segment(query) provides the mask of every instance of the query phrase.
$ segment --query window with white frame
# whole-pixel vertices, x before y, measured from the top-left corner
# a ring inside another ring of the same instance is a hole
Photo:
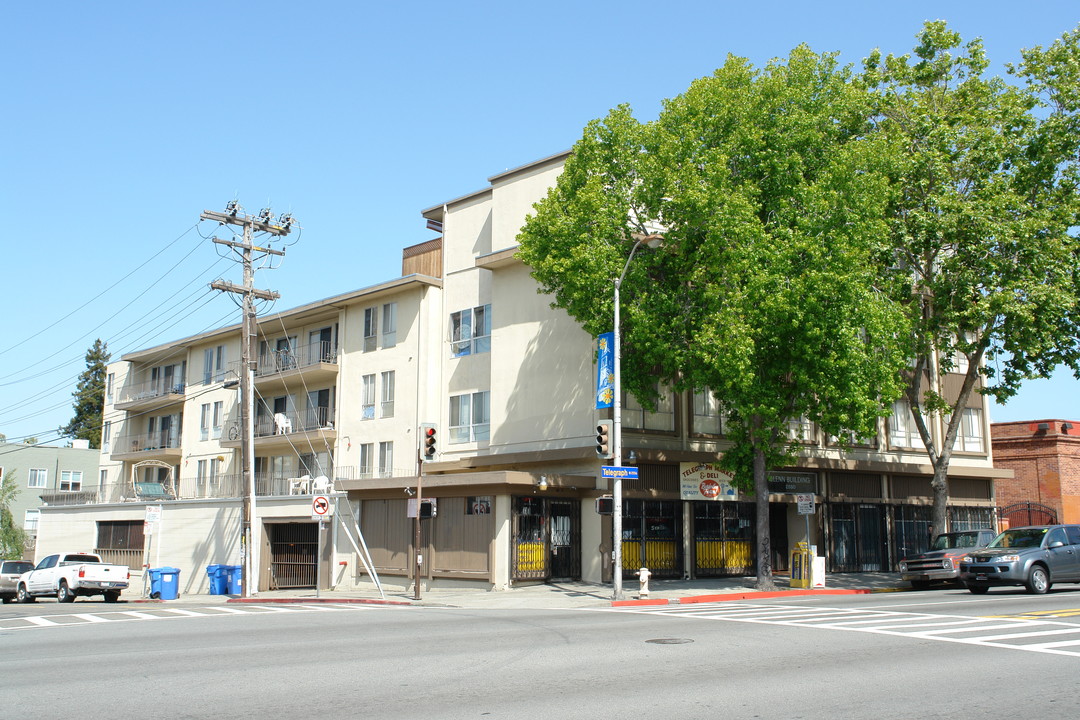
[[[696,434],[723,435],[723,424],[718,401],[710,388],[693,394],[693,407],[692,430]]]
[[[453,444],[488,440],[490,429],[490,391],[482,391],[450,397],[449,428],[449,443]]]
[[[893,411],[889,421],[889,442],[891,447],[920,448],[924,447],[921,437],[915,423],[913,414],[906,400],[901,399],[893,402]]]
[[[220,439],[222,435],[223,423],[223,401],[215,401],[213,404],[212,414],[211,437],[214,439]]]
[[[115,381],[115,373],[108,373],[107,377],[106,388],[106,398],[109,403],[113,402],[113,397]]]
[[[102,489],[106,488],[108,481],[108,469],[101,469],[99,473],[99,488]]]
[[[38,468],[30,468],[28,476],[28,487],[33,488],[47,488],[48,469]]]
[[[81,490],[83,473],[80,471],[71,471],[66,470],[61,471],[60,492],[76,492]]]
[[[372,478],[373,464],[374,445],[371,443],[364,443],[359,446],[359,454],[360,458],[359,473],[359,478]]]
[[[200,410],[200,438],[203,442],[209,439],[211,414],[211,404],[207,403],[208,404],[202,404]]]
[[[792,441],[804,443],[812,443],[814,438],[813,433],[813,424],[806,415],[800,417],[787,420],[787,438]]]
[[[463,311],[452,313],[450,317],[450,335],[452,356],[457,357],[490,351],[491,319],[491,305],[487,304]]]
[[[365,420],[374,419],[375,415],[376,381],[376,376],[372,374],[362,376],[362,397],[361,399],[362,413],[361,419]]]
[[[102,428],[102,436],[101,445],[103,452],[108,453],[110,452],[111,442],[111,421],[104,421]]]
[[[40,511],[36,509],[29,509],[24,511],[24,519],[23,528],[25,532],[36,533],[38,527],[38,523],[40,515]]]
[[[394,416],[395,384],[395,371],[385,371],[381,373],[382,383],[380,413],[381,417],[388,418]]]
[[[393,441],[379,442],[379,476],[384,478],[393,476]]]
[[[224,345],[220,345],[214,348],[209,348],[204,350],[203,384],[210,384],[213,382],[219,382],[224,379],[225,367],[226,349]]]
[[[377,347],[377,336],[378,320],[376,307],[373,307],[364,309],[363,351],[366,352],[374,351]]]
[[[624,397],[622,419],[623,426],[627,428],[648,430],[671,431],[675,430],[674,417],[674,394],[670,388],[660,388],[655,411],[648,411],[631,393],[623,392]]]
[[[397,304],[396,302],[382,304],[382,348],[388,348],[396,346],[396,326]]]
[[[984,452],[982,412],[980,408],[963,408],[956,440],[955,449],[964,452]]]

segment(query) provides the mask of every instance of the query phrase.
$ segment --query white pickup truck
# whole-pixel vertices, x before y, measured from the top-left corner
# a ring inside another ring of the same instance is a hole
[[[87,553],[60,553],[50,555],[42,559],[34,569],[20,576],[17,589],[17,601],[21,603],[32,602],[39,596],[55,596],[59,602],[73,602],[77,596],[103,595],[105,602],[117,602],[122,590],[128,587],[130,574],[128,566],[104,564],[98,555]]]

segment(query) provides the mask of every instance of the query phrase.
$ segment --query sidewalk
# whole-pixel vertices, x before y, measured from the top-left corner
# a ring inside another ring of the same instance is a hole
[[[787,575],[775,576],[776,593],[762,593],[755,588],[756,579],[752,577],[721,578],[692,580],[652,580],[648,597],[639,597],[639,582],[630,580],[623,582],[624,600],[613,603],[611,586],[579,582],[520,584],[507,591],[491,591],[480,589],[423,589],[420,601],[415,600],[413,589],[385,588],[382,596],[374,586],[345,589],[316,591],[312,589],[264,591],[251,598],[225,595],[181,595],[179,599],[160,601],[128,596],[128,602],[161,602],[167,604],[202,603],[206,604],[235,603],[273,604],[278,603],[358,603],[471,608],[527,608],[548,609],[648,605],[735,600],[757,597],[770,599],[806,595],[855,594],[877,592],[890,592],[910,589],[910,585],[901,580],[898,573],[828,574],[825,589],[791,589]]]

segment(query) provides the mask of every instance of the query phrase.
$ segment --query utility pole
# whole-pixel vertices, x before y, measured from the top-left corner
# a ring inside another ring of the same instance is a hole
[[[293,223],[292,215],[283,215],[275,225],[269,209],[262,210],[258,216],[245,215],[236,201],[231,201],[224,212],[203,211],[199,219],[215,221],[223,225],[232,225],[242,227],[242,241],[213,239],[214,243],[230,247],[242,257],[244,285],[239,286],[221,279],[210,284],[211,289],[238,294],[242,296],[242,329],[241,346],[242,358],[240,378],[241,400],[241,464],[247,492],[243,496],[243,512],[241,541],[244,581],[242,585],[242,596],[247,598],[257,593],[259,568],[258,545],[253,530],[256,526],[256,486],[254,468],[254,392],[255,346],[257,336],[255,299],[274,300],[281,296],[276,292],[255,289],[253,285],[254,275],[253,262],[254,254],[284,256],[284,251],[253,245],[253,235],[257,232],[278,236],[288,235]]]

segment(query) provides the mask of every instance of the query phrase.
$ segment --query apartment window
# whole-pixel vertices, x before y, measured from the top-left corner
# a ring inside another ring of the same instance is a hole
[[[388,418],[394,416],[395,380],[395,371],[386,371],[381,374],[382,385],[380,413],[381,417]]]
[[[209,404],[202,404],[200,410],[200,439],[203,441],[209,440],[211,405]]]
[[[81,490],[83,472],[79,471],[61,471],[60,492],[76,492]]]
[[[103,421],[101,447],[103,452],[108,453],[110,452],[111,442],[111,421]]]
[[[24,511],[24,519],[23,528],[25,532],[36,533],[38,526],[40,511],[36,509],[29,509]]]
[[[113,402],[113,396],[115,380],[115,374],[110,372],[107,376],[106,389],[106,398],[109,403]]]
[[[915,424],[914,417],[906,400],[898,400],[893,403],[893,412],[889,422],[889,438],[890,446],[895,447],[920,448],[924,447],[921,437]]]
[[[98,521],[97,548],[105,550],[137,550],[142,551],[144,547],[144,521]]]
[[[451,314],[451,338],[452,356],[457,357],[477,353],[490,352],[491,318],[491,304]]]
[[[375,390],[376,376],[372,374],[362,376],[362,419],[367,420],[374,419],[375,415]]]
[[[393,477],[393,442],[379,442],[379,477]]]
[[[955,449],[964,452],[984,452],[983,434],[982,411],[978,408],[963,408],[956,440]]]
[[[212,416],[212,432],[211,437],[214,439],[220,439],[222,434],[223,422],[223,401],[217,401],[213,403]]]
[[[32,468],[29,470],[28,481],[28,487],[33,488],[47,488],[47,479],[48,473],[47,469],[36,468]]]
[[[387,303],[382,305],[382,345],[385,349],[396,345],[396,316],[397,302]]]
[[[489,440],[490,427],[490,391],[484,391],[450,397],[450,444]]]
[[[719,435],[723,433],[722,419],[718,401],[711,390],[707,389],[693,394],[693,408],[692,431],[698,434]]]
[[[102,489],[106,488],[108,484],[108,469],[101,469],[99,475],[99,488]]]
[[[372,443],[365,443],[360,445],[360,463],[359,472],[360,478],[372,478],[373,458],[374,447]]]
[[[224,380],[225,362],[225,345],[220,345],[214,348],[209,348],[204,350],[203,384],[208,384]]]
[[[378,325],[377,318],[377,307],[365,308],[364,316],[363,352],[367,352],[374,351],[377,346],[377,329]]]
[[[648,411],[631,393],[624,393],[623,411],[622,422],[624,427],[645,430],[674,431],[674,395],[670,388],[662,388],[657,399],[656,411]]]
[[[805,416],[800,417],[787,420],[787,435],[788,439],[796,442],[807,443],[813,442],[813,423]]]

